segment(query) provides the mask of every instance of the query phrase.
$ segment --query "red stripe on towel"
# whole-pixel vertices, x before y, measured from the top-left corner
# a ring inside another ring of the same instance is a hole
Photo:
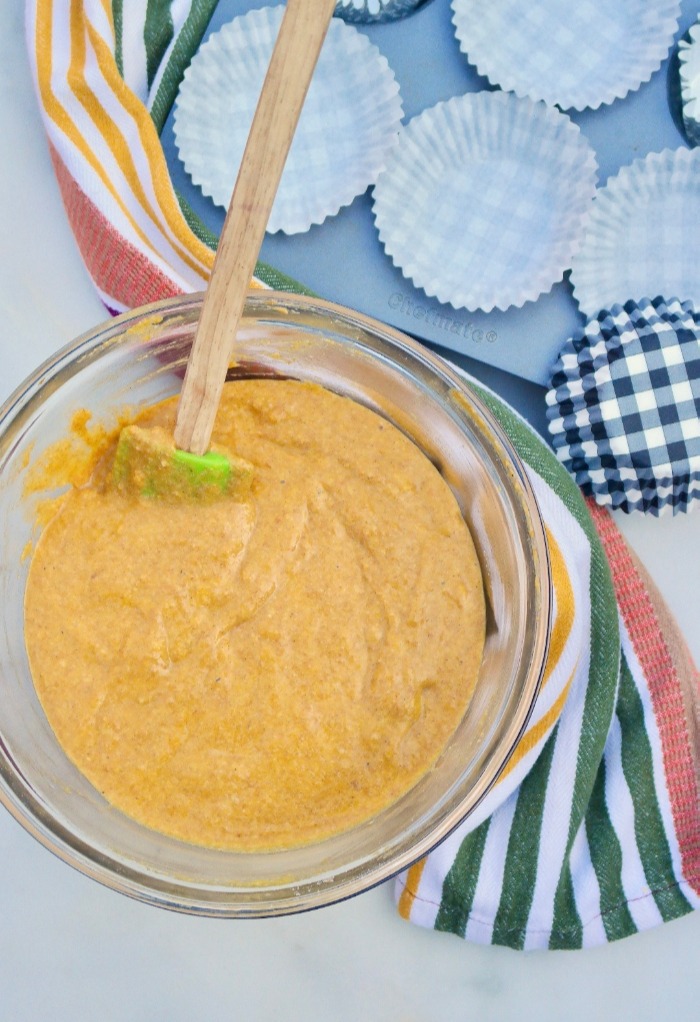
[[[145,256],[132,245],[114,228],[82,190],[68,170],[55,148],[50,144],[50,154],[68,218],[88,271],[99,289],[122,305],[132,308],[179,294],[181,289]]]
[[[637,570],[626,543],[608,511],[589,499],[587,504],[597,531],[607,554],[621,615],[648,685],[654,713],[661,738],[663,759],[674,825],[682,859],[683,875],[696,892],[700,895],[700,818],[698,788],[681,683],[675,663],[665,639],[646,585]],[[700,685],[700,673],[693,667],[696,686]]]

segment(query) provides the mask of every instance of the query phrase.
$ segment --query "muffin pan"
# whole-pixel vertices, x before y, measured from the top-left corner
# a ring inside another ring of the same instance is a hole
[[[567,275],[539,298],[505,310],[457,309],[417,287],[387,255],[379,240],[374,218],[371,188],[322,224],[296,236],[267,233],[260,258],[317,293],[378,318],[440,348],[473,358],[545,386],[564,339],[579,330],[586,319],[575,301]],[[405,122],[438,103],[461,95],[489,90],[489,84],[465,58],[455,34],[450,0],[432,0],[398,21],[356,26],[384,55],[399,86]],[[688,145],[677,113],[669,108],[669,95],[678,75],[674,44],[670,55],[648,81],[626,97],[590,110],[568,112],[594,150],[599,169],[599,187],[622,168],[649,153]],[[175,147],[171,114],[162,137],[173,182],[208,227],[219,232],[224,213],[194,185],[181,164]],[[208,30],[207,38],[237,14],[255,6],[254,0],[220,0]],[[698,19],[700,0],[683,0],[676,40]]]

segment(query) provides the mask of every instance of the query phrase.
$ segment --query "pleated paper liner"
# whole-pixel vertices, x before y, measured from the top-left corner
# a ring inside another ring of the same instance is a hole
[[[575,298],[585,316],[594,316],[600,311],[631,299],[638,300],[650,294],[677,295],[700,304],[700,150],[683,148],[651,154],[623,168],[597,192],[583,246],[573,260],[571,279]]]
[[[382,169],[388,152],[396,142],[403,112],[397,82],[384,56],[358,30],[334,17],[326,38],[297,128],[268,225],[268,232],[301,233],[337,212],[367,190]],[[225,25],[200,48],[186,72],[176,102],[174,118],[175,141],[180,158],[195,184],[220,207],[228,206],[262,84],[285,8],[281,5],[253,10]]]
[[[453,20],[460,47],[471,64],[495,86],[567,109],[598,108],[634,91],[658,69],[670,50],[680,15],[680,0],[582,0],[574,3],[551,0],[526,3],[521,0],[452,0]]]
[[[657,515],[687,511],[700,495],[700,317],[692,303],[660,297],[617,305],[589,319],[584,329],[566,342],[554,366],[546,400],[550,431],[555,452],[585,493],[603,505],[629,512],[640,511]]]
[[[689,30],[688,39],[682,39],[679,44],[679,68],[683,122],[686,135],[693,145],[700,145],[700,18]]]
[[[396,267],[428,295],[457,308],[491,310],[519,306],[547,291],[562,278],[580,244],[594,194],[597,168],[594,153],[584,136],[565,114],[541,104],[506,93],[486,91],[453,98],[419,114],[403,130],[374,189],[373,211],[380,240]]]

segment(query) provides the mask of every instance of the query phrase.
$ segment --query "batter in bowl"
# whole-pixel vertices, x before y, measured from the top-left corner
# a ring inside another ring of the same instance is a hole
[[[380,415],[313,384],[269,379],[227,383],[212,439],[254,464],[253,484],[245,500],[222,500],[205,506],[123,495],[110,484],[108,450],[88,486],[74,488],[45,527],[32,558],[25,600],[25,635],[34,684],[49,721],[66,754],[109,802],[149,828],[198,845],[246,851],[293,847],[328,837],[364,821],[406,793],[439,757],[465,712],[476,682],[483,649],[485,612],[482,580],[474,545],[453,494],[434,466],[410,440]],[[152,408],[138,421],[173,428],[175,401]]]

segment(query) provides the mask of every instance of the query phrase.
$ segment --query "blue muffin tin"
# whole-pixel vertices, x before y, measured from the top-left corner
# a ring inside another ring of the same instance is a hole
[[[427,297],[400,273],[383,251],[372,219],[370,190],[336,216],[298,236],[266,235],[260,257],[323,297],[357,309],[456,356],[456,361],[469,366],[472,360],[544,386],[548,382],[552,365],[565,341],[586,322],[576,305],[568,279],[556,284],[551,292],[519,308],[487,313],[458,310]],[[596,150],[600,186],[622,166],[650,152],[689,144],[683,134],[676,44],[698,18],[700,0],[683,0],[680,25],[669,56],[647,84],[611,105],[570,115]],[[397,21],[356,26],[384,53],[399,82],[406,120],[439,101],[467,92],[492,88],[467,62],[455,38],[450,0],[430,0],[412,14]],[[163,144],[174,183],[207,225],[218,233],[223,225],[224,211],[203,196],[184,171],[174,145],[171,113],[163,132]],[[207,37],[236,15],[266,4],[247,0],[221,0],[207,31]],[[489,373],[478,373],[490,383]]]

